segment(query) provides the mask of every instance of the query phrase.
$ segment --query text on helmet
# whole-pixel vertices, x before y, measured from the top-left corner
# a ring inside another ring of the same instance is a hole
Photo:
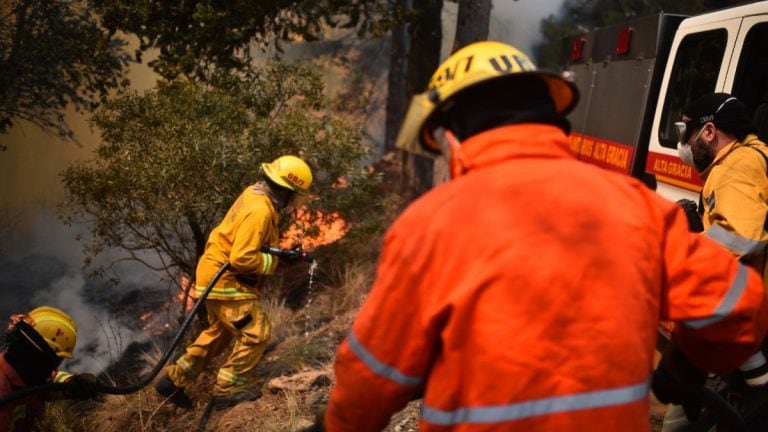
[[[288,173],[287,175],[287,179],[294,184],[301,186],[305,183],[304,180],[303,180],[293,173]]]
[[[515,54],[503,54],[495,57],[492,57],[487,60],[492,68],[499,74],[504,74],[512,72],[527,71],[532,71],[536,69],[534,64],[526,57]],[[466,57],[460,58],[455,61],[436,73],[430,84],[429,88],[439,88],[449,82],[459,78],[470,71],[475,56],[471,55]]]

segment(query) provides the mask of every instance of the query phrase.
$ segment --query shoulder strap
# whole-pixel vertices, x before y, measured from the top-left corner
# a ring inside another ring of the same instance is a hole
[[[752,149],[761,155],[766,165],[766,176],[768,176],[768,156],[767,156],[760,150],[754,145],[753,145],[748,144],[744,146]],[[768,213],[764,222],[764,230],[768,232]]]
[[[768,156],[765,155],[762,151],[757,148],[757,146],[749,144],[747,144],[744,146],[752,149],[758,153],[763,159],[766,165],[766,174],[768,177]]]

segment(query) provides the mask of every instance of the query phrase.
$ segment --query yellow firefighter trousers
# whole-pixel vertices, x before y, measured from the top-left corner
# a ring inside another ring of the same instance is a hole
[[[206,305],[210,327],[200,333],[194,342],[188,346],[184,355],[165,369],[169,377],[177,387],[184,388],[191,385],[209,362],[224,350],[232,339],[235,339],[234,346],[229,356],[219,370],[213,394],[222,395],[235,393],[250,388],[252,380],[250,373],[255,367],[260,359],[269,340],[271,327],[269,320],[262,310],[258,299],[247,299],[245,300],[207,300]]]

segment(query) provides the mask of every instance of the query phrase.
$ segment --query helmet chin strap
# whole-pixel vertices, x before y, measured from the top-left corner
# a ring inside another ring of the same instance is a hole
[[[443,155],[448,158],[451,180],[459,177],[465,173],[467,169],[467,165],[464,160],[463,154],[461,150],[461,144],[459,140],[451,130],[440,127],[433,131],[433,135],[435,139],[440,145],[440,149]]]

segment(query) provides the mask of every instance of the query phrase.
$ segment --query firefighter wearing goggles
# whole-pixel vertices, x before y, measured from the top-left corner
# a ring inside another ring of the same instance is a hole
[[[746,106],[738,98],[726,93],[709,93],[691,102],[684,110],[681,121],[675,123],[678,139],[678,149],[681,160],[698,171],[704,181],[698,212],[701,216],[701,226],[705,236],[718,242],[743,262],[763,275],[764,281],[768,274],[767,251],[768,243],[768,148],[757,136]],[[753,387],[765,386],[768,382],[768,362],[764,353],[758,349],[739,369],[746,385]],[[666,411],[663,432],[684,430],[688,423],[685,412],[678,406],[674,406]]]

